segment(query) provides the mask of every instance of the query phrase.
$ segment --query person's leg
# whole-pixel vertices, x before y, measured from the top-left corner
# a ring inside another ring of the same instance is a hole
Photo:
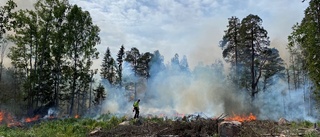
[[[139,110],[137,109],[136,113],[137,111],[137,118],[139,118]]]
[[[138,114],[138,109],[136,107],[134,108],[135,112],[134,119],[138,117],[138,116],[137,112]]]

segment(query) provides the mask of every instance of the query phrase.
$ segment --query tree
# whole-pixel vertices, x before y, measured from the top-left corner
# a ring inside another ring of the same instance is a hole
[[[28,107],[32,108],[37,105],[40,98],[39,91],[45,91],[38,88],[40,87],[39,80],[38,71],[42,71],[44,70],[37,69],[39,64],[38,60],[39,54],[38,55],[39,48],[38,50],[39,40],[38,33],[40,33],[39,29],[33,27],[38,26],[38,21],[36,13],[37,12],[24,10],[20,10],[14,14],[14,19],[16,23],[13,28],[15,35],[9,37],[11,41],[12,41],[17,45],[11,48],[8,56],[11,60],[11,64],[12,64],[16,71],[17,77],[24,82],[20,83],[23,85],[22,91],[26,92],[26,99],[28,99]],[[36,89],[36,84],[37,86],[38,89]]]
[[[319,67],[319,63],[320,61],[318,55],[319,57],[320,50],[318,47],[320,44],[320,20],[319,22],[320,16],[320,11],[319,6],[320,8],[320,2],[316,0],[310,0],[309,5],[305,11],[305,16],[302,20],[300,24],[297,24],[293,27],[293,31],[291,35],[288,39],[290,40],[289,46],[295,46],[291,44],[296,44],[300,46],[301,46],[302,53],[305,58],[306,63],[306,67],[309,72],[309,75],[318,89],[320,89]]]
[[[98,34],[100,30],[97,25],[93,25],[92,20],[88,11],[82,11],[82,9],[76,5],[71,7],[70,11],[66,16],[68,24],[67,25],[68,27],[66,28],[67,42],[68,47],[67,48],[68,53],[67,53],[70,63],[74,65],[71,66],[71,75],[72,81],[70,97],[71,98],[70,105],[70,110],[69,115],[73,115],[74,99],[76,94],[80,87],[78,79],[81,81],[85,79],[79,79],[79,74],[88,74],[90,66],[92,65],[91,58],[98,58],[98,53],[94,47],[100,42],[100,38]],[[80,69],[84,67],[87,69]],[[89,80],[88,82],[84,84],[89,84]],[[81,66],[85,64],[87,66]]]
[[[243,60],[245,64],[246,65],[250,65],[251,85],[251,96],[253,100],[255,96],[258,92],[257,87],[260,79],[262,75],[262,70],[267,60],[264,58],[264,54],[269,49],[267,48],[270,44],[269,37],[267,36],[267,32],[262,26],[262,20],[259,16],[250,14],[242,20],[240,30],[241,41],[244,47],[242,53],[243,57],[248,58],[250,58],[250,60]]]
[[[101,104],[104,99],[106,98],[105,89],[100,82],[99,85],[96,89],[94,89],[95,98],[94,99],[94,104],[97,105]]]
[[[256,94],[260,91],[259,85],[263,85],[263,89],[266,89],[268,84],[266,83],[270,83],[270,79],[284,69],[282,59],[280,58],[277,50],[269,48],[270,44],[269,38],[266,30],[262,26],[262,20],[259,16],[250,14],[242,20],[239,25],[239,20],[236,16],[229,19],[229,24],[222,41],[221,40],[220,45],[223,49],[223,56],[225,60],[231,64],[231,80],[235,82],[237,86],[245,89],[249,91],[251,96],[252,100],[254,99]],[[264,82],[261,82],[261,79],[264,79]]]
[[[15,2],[11,0],[10,0],[8,1],[7,1],[6,5],[2,7],[0,7],[0,48],[1,46],[0,53],[0,81],[2,80],[3,62],[4,57],[7,46],[7,40],[4,35],[7,31],[11,30],[15,22],[14,21],[12,18],[13,15],[11,14],[15,14],[11,11],[17,6]]]
[[[0,52],[0,82],[2,79],[2,73],[4,66],[3,65],[3,61],[6,54],[7,44],[8,46],[8,42],[5,38],[1,38],[3,39],[0,39],[0,49],[1,47]]]
[[[46,103],[53,100],[57,106],[62,80],[62,71],[61,67],[63,62],[65,51],[64,45],[66,44],[64,34],[66,20],[65,16],[68,11],[69,5],[66,0],[59,0],[51,1],[39,0],[35,5],[35,10],[19,10],[14,16],[15,24],[14,29],[15,35],[11,35],[11,40],[17,45],[12,48],[9,56],[12,60],[12,64],[22,73],[26,76],[26,80],[24,83],[24,89],[29,93],[27,93],[29,101],[29,107],[38,106],[38,103]]]
[[[283,61],[280,57],[279,52],[277,49],[273,48],[269,49],[270,50],[264,51],[267,53],[264,53],[265,57],[264,57],[266,60],[265,64],[262,69],[263,73],[263,91],[266,91],[267,87],[268,87],[273,84],[274,84],[274,81],[272,79],[272,77],[278,74],[279,77],[282,78],[284,77],[284,72],[283,72],[285,69]]]
[[[171,60],[171,66],[173,70],[179,70],[180,66],[179,58],[179,54],[178,56],[177,52]]]
[[[122,87],[122,70],[123,70],[122,66],[125,54],[125,50],[124,52],[125,49],[123,45],[122,45],[117,55],[117,59],[116,59],[118,63],[118,67],[117,71],[118,75],[118,82],[116,83],[119,83],[119,87]]]
[[[138,67],[138,60],[140,57],[140,53],[138,49],[134,47],[132,48],[131,49],[131,50],[126,52],[126,56],[125,61],[126,61],[131,64],[132,69],[134,74],[134,97],[136,100],[137,95],[136,86],[137,88],[137,83]]]
[[[231,63],[231,69],[233,73],[229,76],[231,76],[231,80],[238,85],[239,83],[239,66],[240,68],[239,59],[240,41],[240,28],[241,24],[239,19],[236,17],[234,16],[230,18],[228,20],[227,30],[225,30],[225,34],[222,39],[219,46],[223,49],[223,50],[222,54],[224,59],[228,62]]]
[[[18,76],[23,80],[23,88],[26,93],[26,98],[30,103],[30,107],[44,104],[50,101],[54,101],[57,106],[59,100],[64,103],[70,103],[70,107],[69,114],[71,115],[74,108],[74,100],[77,99],[78,106],[78,110],[85,105],[86,95],[89,90],[91,79],[89,72],[91,72],[92,60],[98,57],[98,53],[95,47],[100,41],[99,32],[99,28],[93,24],[89,12],[85,11],[75,5],[70,5],[67,0],[55,0],[51,1],[43,0],[39,0],[35,5],[34,10],[20,10],[13,16],[16,22],[14,28],[15,34],[11,35],[11,40],[17,45],[10,49],[9,57],[12,61],[12,65],[16,68]]]
[[[150,77],[150,63],[153,55],[149,52],[145,52],[147,53],[143,53],[140,58],[139,58],[137,62],[138,66],[137,67],[137,71],[139,75],[140,76],[147,79]]]
[[[105,53],[101,67],[101,71],[100,74],[102,79],[107,79],[110,84],[111,85],[115,85],[116,83],[116,74],[117,74],[116,72],[117,68],[115,60],[112,58],[109,47],[108,47]]]
[[[190,71],[187,59],[188,58],[184,55],[180,62],[180,68],[182,72],[184,72],[189,73]]]
[[[320,58],[319,60],[320,52],[319,46],[320,44],[320,1],[316,0],[310,0],[309,5],[306,9],[304,13],[304,17],[301,22],[294,25],[293,27],[293,31],[288,38],[289,42],[288,46],[292,49],[293,53],[300,56],[300,57],[292,55],[292,61],[296,61],[292,66],[294,79],[297,81],[299,80],[298,76],[298,72],[299,65],[302,65],[308,75],[312,81],[315,87],[314,92],[320,101],[320,91],[319,93],[320,85],[320,80],[319,76],[320,72]],[[302,59],[303,65],[298,60],[299,58]],[[297,87],[297,84],[294,86]]]
[[[150,62],[150,75],[151,77],[155,77],[158,73],[164,70],[165,70],[165,66],[163,62],[164,60],[163,54],[162,56],[158,50],[157,50],[155,51],[154,52]]]

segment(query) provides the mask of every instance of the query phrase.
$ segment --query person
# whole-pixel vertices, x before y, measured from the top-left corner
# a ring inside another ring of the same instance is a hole
[[[139,105],[140,99],[138,99],[138,100],[134,102],[133,106],[134,108],[133,107],[133,112],[135,112],[134,119],[139,118]]]

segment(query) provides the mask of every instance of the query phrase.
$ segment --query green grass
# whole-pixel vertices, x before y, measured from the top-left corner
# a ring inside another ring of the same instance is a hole
[[[57,120],[42,121],[41,123],[35,124],[31,126],[18,127],[10,128],[4,125],[0,126],[0,136],[9,137],[84,137],[88,136],[90,132],[94,130],[95,128],[100,127],[104,130],[108,130],[114,128],[122,122],[129,119],[125,117],[119,117],[109,114],[105,114],[96,119],[83,118],[79,119],[72,118]],[[312,128],[314,123],[307,121],[298,121],[296,122],[291,122],[290,127],[291,129],[306,128]],[[164,121],[163,118],[151,117],[153,118],[143,118],[140,120],[145,121],[152,122],[156,123],[171,122],[171,120]],[[305,137],[314,137],[318,135],[312,132],[305,135]],[[134,119],[130,119],[130,124],[134,124],[136,122]],[[213,137],[218,136],[217,134],[214,134]],[[320,126],[320,123],[317,124]]]
[[[97,120],[85,118],[79,119],[72,118],[68,119],[58,120],[44,121],[42,122],[29,127],[25,127],[19,128],[20,127],[13,128],[9,128],[6,126],[0,126],[0,136],[11,137],[18,137],[16,136],[23,137],[84,137],[88,136],[89,133],[97,127],[100,127],[104,129],[110,129],[116,126],[125,119],[123,117],[119,118],[118,117],[109,115],[110,116],[104,116],[101,119]]]
[[[294,122],[295,121],[291,122],[291,126],[294,128],[310,128],[314,126],[314,123],[313,123],[309,121],[302,121]]]

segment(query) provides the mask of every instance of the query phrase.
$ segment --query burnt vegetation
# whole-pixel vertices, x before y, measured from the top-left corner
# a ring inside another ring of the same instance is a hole
[[[290,61],[286,63],[281,59],[279,51],[275,48],[271,47],[268,32],[262,25],[263,21],[258,15],[250,14],[242,19],[235,16],[229,18],[221,41],[216,45],[221,47],[223,59],[230,67],[226,69],[222,59],[208,65],[199,64],[193,69],[189,68],[187,56],[181,56],[177,53],[173,56],[168,64],[164,64],[164,59],[159,50],[141,53],[137,47],[126,49],[124,45],[119,46],[119,51],[113,54],[108,46],[103,55],[100,70],[92,68],[93,62],[97,60],[100,54],[96,47],[102,39],[99,34],[100,28],[93,22],[89,12],[76,5],[72,5],[66,0],[38,0],[34,5],[34,9],[24,9],[16,10],[18,5],[12,0],[8,0],[6,4],[0,7],[0,105],[0,135],[9,136],[44,136],[48,135],[67,136],[191,136],[276,136],[286,135],[291,136],[319,136],[319,130],[316,122],[300,121],[288,121],[284,123],[273,119],[262,120],[256,119],[248,121],[230,120],[222,118],[199,117],[191,120],[185,116],[167,119],[159,116],[149,117],[144,114],[140,119],[131,119],[131,117],[105,114],[103,103],[115,94],[121,94],[122,100],[130,103],[142,96],[147,105],[158,98],[158,89],[150,89],[160,84],[166,86],[183,84],[190,85],[191,81],[207,77],[214,81],[203,80],[211,85],[216,84],[220,86],[211,93],[226,92],[220,88],[230,87],[234,96],[246,94],[245,107],[238,107],[239,103],[223,93],[223,99],[231,99],[228,102],[224,100],[225,113],[238,112],[261,114],[259,101],[268,97],[262,93],[271,93],[270,89],[280,81],[284,81],[286,87],[279,95],[303,91],[303,99],[306,115],[316,119],[319,113],[317,112],[320,96],[320,50],[319,46],[320,40],[320,2],[316,0],[309,0],[309,6],[305,11],[305,16],[301,22],[292,26],[293,31],[288,37],[289,42],[287,46],[290,54]],[[168,84],[165,76],[182,76],[193,80]],[[283,101],[284,106],[280,113],[285,116],[292,108],[288,102]],[[10,58],[11,66],[3,66],[5,57]],[[157,77],[165,77],[166,81],[157,82]],[[239,125],[232,123],[220,124],[231,121],[239,121]],[[264,98],[258,98],[258,94]],[[172,100],[167,104],[173,104]],[[99,75],[100,79],[95,78]],[[115,59],[112,55],[116,55]]]

